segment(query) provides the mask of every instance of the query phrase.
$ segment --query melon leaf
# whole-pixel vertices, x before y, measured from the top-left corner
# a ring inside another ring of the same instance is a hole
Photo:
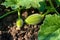
[[[38,40],[60,40],[60,16],[55,14],[53,15],[46,15],[45,21],[44,19],[42,26],[41,24],[40,29],[38,33]]]
[[[5,5],[7,7],[5,8],[11,7],[12,9],[16,9],[20,7],[21,5],[21,8],[26,8],[26,9],[31,7],[36,8],[40,7],[39,1],[40,2],[44,1],[42,0],[5,0],[5,2],[4,2],[0,5]]]

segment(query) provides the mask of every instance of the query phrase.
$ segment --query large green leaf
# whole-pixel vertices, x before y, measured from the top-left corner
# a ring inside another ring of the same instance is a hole
[[[56,15],[47,15],[43,23],[40,27],[40,29],[38,33],[38,40],[60,40],[60,16],[59,16],[55,14]]]
[[[36,8],[40,7],[40,4],[38,3],[45,1],[43,0],[5,0],[5,2],[1,4],[4,5],[8,8],[9,7],[13,8],[11,9],[16,9],[20,7],[21,5],[22,7],[23,8],[30,8],[31,7]]]
[[[4,0],[6,1],[1,4],[6,6],[6,8],[11,7],[12,9],[16,9],[19,8],[20,4],[19,5],[20,1],[21,0]]]

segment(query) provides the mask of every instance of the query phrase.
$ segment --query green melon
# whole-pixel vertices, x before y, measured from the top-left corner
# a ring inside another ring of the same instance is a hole
[[[35,14],[31,14],[33,15],[28,16],[25,21],[27,24],[34,25],[40,23],[44,16],[45,15]]]
[[[23,20],[21,19],[17,19],[16,24],[17,28],[18,28],[22,27],[23,23]]]

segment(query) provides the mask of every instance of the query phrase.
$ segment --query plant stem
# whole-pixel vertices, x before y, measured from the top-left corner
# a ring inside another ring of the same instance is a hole
[[[46,10],[48,11],[43,14],[45,16],[46,15],[50,12],[52,11],[48,10]]]
[[[18,10],[18,19],[20,19],[20,10]]]
[[[10,14],[16,11],[16,10],[9,12],[1,16],[0,15],[0,19],[1,19]]]
[[[59,14],[54,7],[51,0],[48,0],[51,6],[56,13]]]

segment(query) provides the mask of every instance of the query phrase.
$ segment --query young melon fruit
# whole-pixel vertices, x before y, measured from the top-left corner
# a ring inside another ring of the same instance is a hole
[[[17,28],[15,29],[19,30],[20,28],[20,26],[21,28],[23,24],[23,20],[21,19],[17,19],[16,24]]]
[[[33,25],[40,23],[44,16],[44,15],[37,14],[34,14],[30,15],[30,16],[26,18],[25,22],[28,24]]]

